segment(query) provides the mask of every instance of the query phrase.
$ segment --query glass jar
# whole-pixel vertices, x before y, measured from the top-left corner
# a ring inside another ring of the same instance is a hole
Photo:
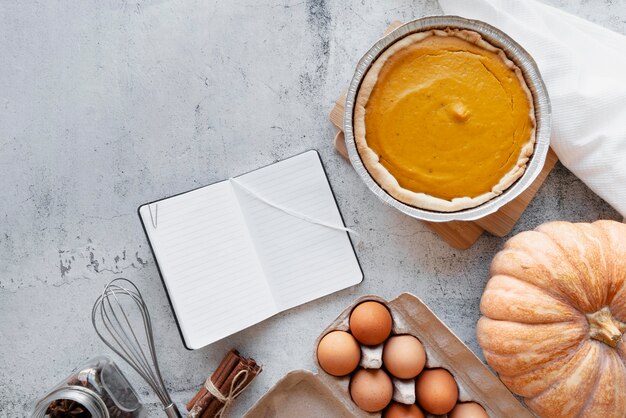
[[[115,363],[109,358],[105,356],[100,356],[90,360],[57,385],[36,404],[32,418],[44,418],[52,416],[51,410],[66,411],[66,416],[75,416],[79,418],[145,418],[145,411],[138,398],[136,393]],[[71,415],[67,408],[72,408],[75,415]]]

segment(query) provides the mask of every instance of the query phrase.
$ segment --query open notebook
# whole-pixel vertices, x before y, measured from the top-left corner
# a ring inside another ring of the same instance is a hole
[[[343,222],[317,151],[309,151],[237,177],[141,206],[139,212],[180,329],[186,348],[196,349],[225,337],[285,310],[358,283],[362,280],[363,276],[347,232],[330,228],[298,218],[271,206],[249,193],[253,192],[270,202],[333,225],[344,226]]]

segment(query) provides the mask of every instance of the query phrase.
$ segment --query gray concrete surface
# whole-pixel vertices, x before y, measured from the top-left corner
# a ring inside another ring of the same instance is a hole
[[[375,293],[390,298],[406,290],[419,296],[478,354],[474,333],[480,295],[486,280],[490,259],[506,239],[485,236],[469,251],[454,251],[421,224],[393,211],[371,196],[350,167],[336,155],[330,142],[334,132],[327,119],[328,111],[350,77],[355,62],[393,19],[406,20],[441,12],[435,0],[345,1],[206,1],[202,0],[142,1],[0,1],[0,367],[0,418],[27,417],[33,401],[80,363],[94,355],[109,352],[92,330],[89,317],[92,304],[104,284],[118,275],[133,279],[143,291],[153,314],[162,371],[175,400],[182,407],[229,348],[234,346],[263,363],[266,370],[238,400],[231,416],[240,416],[289,369],[313,369],[313,343],[319,332],[351,301],[361,294]],[[356,248],[366,276],[362,284],[281,314],[211,346],[190,353],[183,348],[153,260],[136,214],[137,205],[256,168],[311,148],[319,149],[347,224],[362,232]],[[618,215],[559,164],[513,232],[532,228],[545,221],[559,219],[590,221],[602,218],[619,219]],[[625,34],[626,30],[626,2],[591,0],[547,0],[552,4]],[[153,395],[126,365],[121,364],[150,408],[150,416],[161,416]]]

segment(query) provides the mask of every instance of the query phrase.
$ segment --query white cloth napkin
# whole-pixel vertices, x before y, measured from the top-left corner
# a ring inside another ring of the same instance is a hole
[[[551,144],[561,162],[601,197],[626,217],[626,37],[587,21],[534,0],[438,0],[445,13],[484,21],[507,33],[532,55],[538,65],[548,89],[552,105],[553,118]]]

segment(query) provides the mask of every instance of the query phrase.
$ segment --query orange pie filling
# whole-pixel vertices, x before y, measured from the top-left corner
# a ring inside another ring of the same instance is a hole
[[[379,161],[404,189],[446,200],[462,197],[472,198],[490,192],[506,174],[515,168],[522,149],[528,142],[535,128],[528,93],[515,72],[495,53],[455,36],[430,36],[394,53],[383,65],[365,107],[365,129],[367,146],[379,156]]]

